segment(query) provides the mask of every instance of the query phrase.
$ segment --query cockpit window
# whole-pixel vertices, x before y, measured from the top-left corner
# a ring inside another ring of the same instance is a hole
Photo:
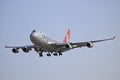
[[[36,32],[34,29],[33,32]]]

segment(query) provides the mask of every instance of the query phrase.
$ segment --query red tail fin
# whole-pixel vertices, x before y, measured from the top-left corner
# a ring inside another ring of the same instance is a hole
[[[66,34],[63,42],[66,43],[70,42],[70,30],[69,28]]]

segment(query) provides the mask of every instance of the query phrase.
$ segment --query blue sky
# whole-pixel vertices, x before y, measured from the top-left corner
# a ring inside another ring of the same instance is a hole
[[[0,37],[1,35],[0,42],[0,80],[120,80],[120,43],[120,37],[119,39],[120,31],[120,0],[0,0]],[[101,43],[96,43],[92,49],[84,48],[75,49],[64,53],[64,55],[60,57],[46,57],[45,54],[43,58],[39,58],[37,53],[33,51],[27,54],[20,50],[20,54],[13,54],[10,49],[5,49],[3,45],[27,45],[32,44],[30,41],[29,36],[32,30],[35,29],[39,31],[43,32],[52,38],[59,41],[63,41],[66,31],[69,27],[71,30],[71,41],[73,42],[77,41],[78,42],[93,40],[107,38],[111,37],[115,35],[118,37],[114,41],[110,41]]]

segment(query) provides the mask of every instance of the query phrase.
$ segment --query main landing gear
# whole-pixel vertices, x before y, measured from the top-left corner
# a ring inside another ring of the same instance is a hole
[[[52,53],[55,57],[56,56],[62,56],[62,52],[60,50],[59,52],[51,53],[49,51],[46,55],[49,57],[50,57]],[[42,55],[43,52],[39,52],[39,57],[43,57],[43,53]]]
[[[39,54],[39,57],[43,57],[43,55],[41,51]]]
[[[59,52],[57,53],[52,54],[55,56],[62,56],[62,52]]]
[[[50,54],[49,52],[47,55],[48,57],[52,55]]]
[[[58,54],[56,53],[52,54],[55,56],[58,56]]]
[[[60,57],[61,55],[62,57],[62,52],[61,51],[58,52]]]

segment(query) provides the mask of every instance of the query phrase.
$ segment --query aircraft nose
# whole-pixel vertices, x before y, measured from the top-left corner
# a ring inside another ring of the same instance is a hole
[[[32,41],[34,41],[38,35],[37,31],[35,30],[34,29],[30,35],[31,42]]]

